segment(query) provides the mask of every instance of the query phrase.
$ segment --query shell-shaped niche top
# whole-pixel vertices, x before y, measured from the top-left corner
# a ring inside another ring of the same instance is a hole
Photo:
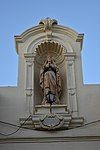
[[[36,49],[36,62],[41,65],[43,64],[48,55],[52,56],[55,60],[57,65],[59,65],[63,63],[64,59],[64,51],[63,47],[59,44],[55,42],[45,42],[43,43],[42,43],[39,45],[38,46]]]
[[[53,25],[57,25],[58,24],[57,20],[49,18],[48,16],[46,19],[42,19],[39,23],[39,24],[44,26],[44,30],[46,31],[47,30],[51,30]]]

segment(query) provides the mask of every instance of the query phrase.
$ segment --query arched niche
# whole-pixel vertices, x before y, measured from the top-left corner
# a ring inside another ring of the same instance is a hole
[[[40,87],[39,82],[40,74],[40,70],[44,63],[48,55],[51,55],[54,59],[56,63],[57,67],[58,66],[62,81],[62,93],[60,98],[60,102],[61,104],[65,104],[67,103],[66,100],[67,94],[66,90],[67,88],[66,84],[67,86],[66,71],[66,67],[65,60],[64,51],[63,47],[59,44],[55,42],[45,42],[38,45],[38,47],[36,49],[36,54],[34,60],[35,60],[34,63],[34,82],[35,80],[34,85],[34,101],[35,105],[40,104],[41,104],[41,102],[43,98],[43,94]]]
[[[56,63],[59,69],[61,75],[62,81],[62,93],[60,99],[61,105],[65,104],[66,105],[67,105],[69,110],[74,112],[77,113],[77,108],[76,91],[75,74],[74,65],[75,57],[75,53],[71,51],[72,52],[67,51],[67,49],[59,43],[57,42],[47,41],[49,42],[45,41],[41,43],[32,48],[31,49],[31,53],[27,52],[29,53],[25,54],[26,60],[26,95],[29,96],[30,96],[31,102],[32,104],[30,105],[34,107],[37,105],[41,105],[42,99],[43,99],[43,95],[42,91],[40,87],[39,81],[40,77],[40,70],[44,63],[48,54],[49,54],[54,57]]]

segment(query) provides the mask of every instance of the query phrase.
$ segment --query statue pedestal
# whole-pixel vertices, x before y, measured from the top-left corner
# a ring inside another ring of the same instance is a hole
[[[51,129],[64,128],[68,128],[71,118],[71,116],[68,112],[67,109],[67,105],[51,105],[51,112],[50,110],[50,106],[49,104],[47,105],[36,105],[35,108],[35,113],[32,117],[32,121],[34,122],[35,128],[39,129],[40,128],[51,130]]]
[[[35,114],[46,114],[50,113],[50,105],[49,104],[47,105],[36,105],[35,108]],[[52,114],[53,113],[57,114],[60,113],[64,113],[64,112],[68,113],[67,110],[67,105],[51,105]]]
[[[40,130],[48,130],[65,129],[69,129],[77,127],[82,126],[83,122],[84,122],[84,118],[82,117],[72,117],[72,113],[71,115],[67,109],[67,105],[52,105],[51,108],[51,112],[50,109],[50,105],[36,105],[35,108],[34,112],[30,119],[26,122],[25,122],[24,126],[37,129]],[[25,120],[25,118],[20,118],[20,124],[24,124],[23,123]]]

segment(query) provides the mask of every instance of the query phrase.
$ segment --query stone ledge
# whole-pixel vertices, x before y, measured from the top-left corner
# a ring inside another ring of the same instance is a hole
[[[45,114],[50,113],[50,105],[49,104],[47,105],[36,105],[35,108],[35,114]],[[52,112],[55,113],[57,113],[60,112],[58,113],[67,112],[67,105],[51,105]]]
[[[69,136],[63,137],[64,136],[60,137],[49,137],[51,136],[47,137],[28,137],[14,138],[0,138],[0,142],[3,144],[14,143],[49,143],[53,142],[51,143],[58,142],[78,142],[93,141],[100,141],[100,136],[94,136],[96,135],[92,136],[77,136],[67,137]]]

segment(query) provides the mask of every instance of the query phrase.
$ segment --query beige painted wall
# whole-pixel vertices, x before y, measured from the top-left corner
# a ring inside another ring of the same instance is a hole
[[[65,143],[67,142],[60,143],[62,142],[56,143],[26,143],[22,144],[24,143],[14,144],[7,144],[3,145],[3,143],[0,147],[0,150],[28,150],[26,149],[31,150],[35,149],[33,150],[40,150],[38,149],[44,150],[48,150],[46,149],[51,150],[62,150],[60,149],[67,150],[85,150],[83,149],[88,150],[95,150],[93,149],[98,150],[100,150],[100,142],[95,142],[97,141],[91,142],[87,141],[89,142],[69,142]]]

